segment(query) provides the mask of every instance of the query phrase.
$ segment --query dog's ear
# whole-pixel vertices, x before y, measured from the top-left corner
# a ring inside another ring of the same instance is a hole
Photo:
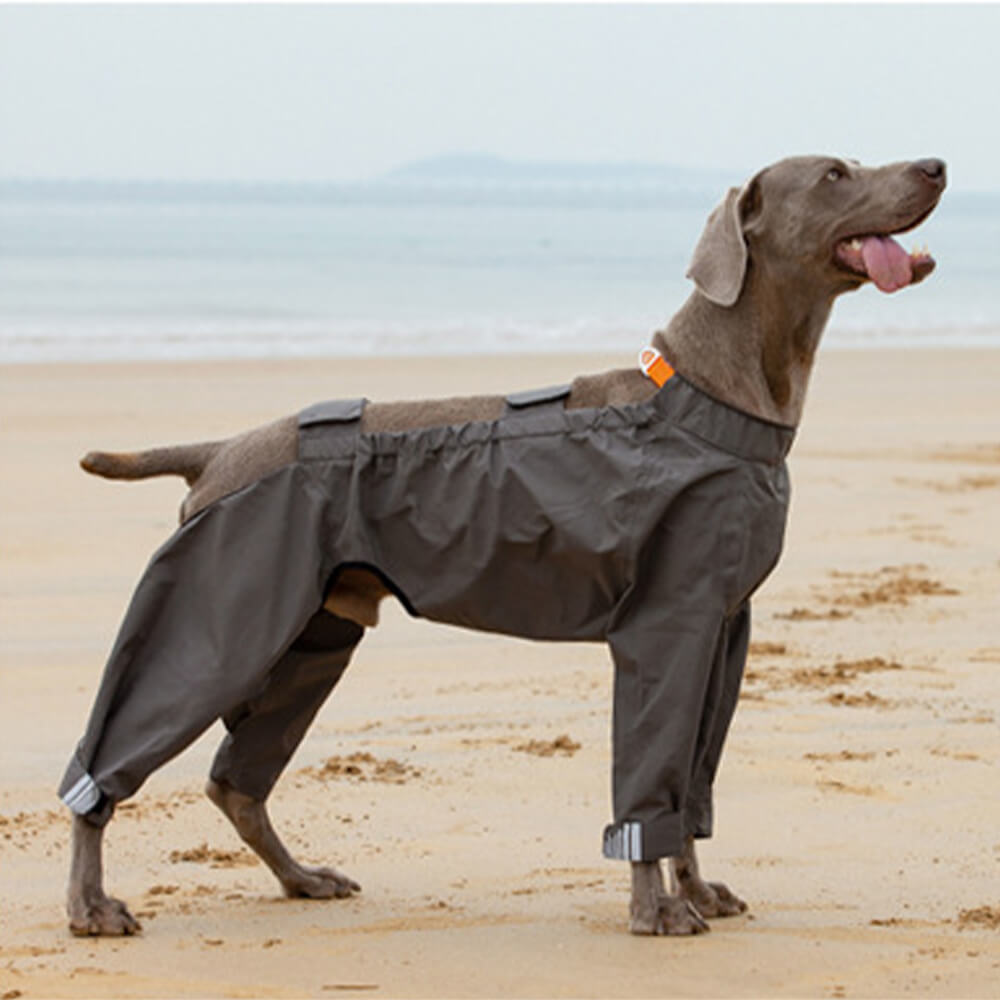
[[[760,211],[760,191],[758,174],[741,188],[731,187],[724,199],[710,214],[693,255],[687,273],[701,294],[716,304],[729,307],[735,304],[741,292],[748,262],[748,250],[744,235],[746,225]]]

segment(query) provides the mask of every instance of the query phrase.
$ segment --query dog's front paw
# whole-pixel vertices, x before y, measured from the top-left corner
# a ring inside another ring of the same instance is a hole
[[[361,886],[355,881],[331,868],[325,867],[314,868],[296,865],[296,870],[285,875],[281,881],[286,895],[292,898],[312,898],[317,899],[346,898],[361,891]]]
[[[125,903],[117,899],[101,895],[98,899],[87,902],[82,901],[71,903],[69,907],[69,929],[74,936],[128,936],[136,934],[141,930],[141,926],[129,911]]]
[[[641,901],[633,901],[630,910],[630,933],[638,935],[657,935],[680,936],[701,934],[710,931],[709,926],[695,907],[686,899],[664,893],[660,893]]]
[[[745,913],[748,909],[748,905],[731,891],[725,884],[717,882],[706,882],[699,878],[681,880],[678,885],[678,895],[691,903],[704,918],[717,918],[735,916]]]

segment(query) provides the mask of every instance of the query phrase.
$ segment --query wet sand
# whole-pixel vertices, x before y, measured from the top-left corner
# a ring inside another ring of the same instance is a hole
[[[138,913],[145,931],[133,940],[70,938],[63,913],[69,819],[53,791],[84,724],[104,660],[133,586],[152,552],[172,530],[184,488],[179,479],[120,485],[85,476],[75,462],[90,447],[124,448],[225,436],[328,397],[406,398],[534,387],[631,360],[619,357],[19,366],[0,367],[0,588],[0,728],[0,997],[758,997],[997,997],[1000,980],[1000,405],[1000,351],[828,352],[821,357],[791,464],[794,499],[783,562],[758,595],[749,671],[717,787],[716,837],[701,849],[705,874],[727,882],[751,903],[750,915],[714,923],[712,934],[697,939],[641,940],[626,934],[628,867],[600,858],[600,831],[609,817],[610,664],[602,647],[527,643],[430,625],[389,606],[275,791],[272,814],[295,852],[311,863],[333,863],[363,884],[364,893],[348,901],[288,901],[200,792],[220,728],[155,775],[115,819],[108,836],[107,883]]]

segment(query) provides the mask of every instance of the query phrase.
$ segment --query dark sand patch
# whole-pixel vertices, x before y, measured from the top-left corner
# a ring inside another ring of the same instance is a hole
[[[885,671],[897,671],[905,669],[900,663],[876,656],[854,660],[839,660],[832,664],[813,667],[796,667],[791,669],[780,667],[753,668],[746,672],[745,681],[749,684],[764,684],[770,691],[791,688],[820,689],[852,683],[862,676]]]
[[[1000,906],[983,905],[979,907],[961,910],[956,922],[960,930],[973,929],[985,929],[996,930],[1000,929]]]
[[[850,573],[834,571],[831,576],[841,586],[841,591],[830,598],[835,605],[856,608],[866,608],[882,605],[892,605],[907,606],[914,597],[941,596],[957,596],[959,591],[925,575],[927,568],[924,564],[888,566],[871,573]]]
[[[774,613],[776,619],[790,621],[808,621],[841,620],[851,617],[855,611],[881,607],[906,607],[916,598],[960,595],[959,591],[927,575],[927,566],[922,563],[897,566],[886,566],[871,572],[831,571],[829,575],[833,583],[832,588],[815,586],[817,605],[793,607],[790,611]]]
[[[985,443],[971,446],[946,448],[928,453],[924,457],[934,461],[943,461],[976,464],[1000,464],[1000,444],[992,443]]]
[[[750,657],[764,657],[783,656],[788,654],[789,650],[787,644],[779,642],[763,641],[750,642],[748,652]]]
[[[530,740],[512,747],[514,751],[527,753],[542,757],[563,756],[572,756],[581,748],[581,744],[575,741],[567,734],[563,734],[552,740]]]
[[[1000,477],[992,475],[974,475],[970,476],[963,476],[956,480],[926,480],[903,477],[896,477],[895,482],[900,485],[924,488],[943,493],[966,493],[1000,488]]]
[[[173,850],[169,856],[170,863],[188,863],[207,864],[213,868],[226,868],[254,866],[259,863],[257,857],[252,853],[246,850],[230,850],[213,848],[204,842],[197,847],[181,850]]]
[[[370,781],[401,785],[408,781],[422,776],[421,770],[406,763],[392,758],[378,758],[368,752],[356,752],[347,756],[334,755],[318,766],[304,768],[295,773],[323,781],[345,779],[360,782]]]
[[[845,692],[835,692],[831,694],[824,700],[828,703],[837,707],[864,708],[871,708],[883,710],[893,709],[898,706],[898,702],[883,698],[870,691],[866,691],[862,694],[853,694]]]
[[[812,608],[796,607],[787,612],[776,612],[773,617],[780,620],[793,621],[812,621],[841,620],[853,617],[850,613],[835,608],[819,610]]]

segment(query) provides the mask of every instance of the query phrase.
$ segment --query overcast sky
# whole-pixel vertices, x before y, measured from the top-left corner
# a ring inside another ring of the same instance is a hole
[[[992,4],[665,5],[517,6],[0,6],[0,177],[337,180],[371,176],[413,159],[472,150],[525,160],[634,161],[750,170],[789,153],[832,152],[874,163],[926,154],[948,159],[954,187],[1000,189],[1000,6]]]

